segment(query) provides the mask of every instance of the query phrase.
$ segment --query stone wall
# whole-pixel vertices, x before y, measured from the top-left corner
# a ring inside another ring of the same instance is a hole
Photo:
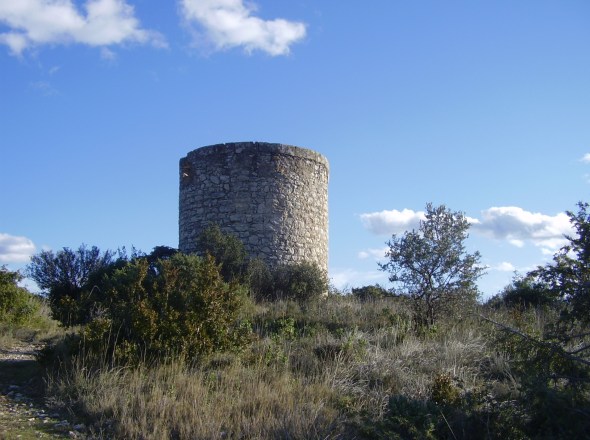
[[[281,264],[307,261],[314,262],[327,272],[328,258],[328,189],[329,165],[325,157],[308,149],[274,143],[248,142],[221,144],[196,149],[180,160],[179,249],[186,253],[195,252],[197,239],[202,230],[212,223],[217,223],[224,232],[232,233],[243,242],[250,256],[262,258],[269,266],[274,267]]]

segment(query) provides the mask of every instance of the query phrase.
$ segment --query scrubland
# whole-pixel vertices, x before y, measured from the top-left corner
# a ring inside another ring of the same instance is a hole
[[[576,408],[559,392],[542,397],[544,402],[535,402],[530,392],[547,392],[551,388],[529,389],[524,387],[536,372],[523,373],[519,341],[478,316],[482,313],[533,334],[541,332],[551,310],[484,309],[480,306],[469,310],[461,310],[429,329],[417,330],[413,326],[408,304],[401,298],[361,301],[351,296],[332,295],[305,304],[289,301],[250,304],[248,315],[253,331],[251,341],[239,350],[182,360],[175,357],[155,359],[126,366],[99,354],[76,354],[49,372],[48,392],[55,404],[67,408],[86,421],[94,436],[100,438],[173,439],[283,438],[287,439],[336,438],[426,438],[568,438],[569,434],[584,433],[588,426],[568,425],[567,418],[547,420],[560,415],[552,412],[554,406],[569,404],[569,412]]]

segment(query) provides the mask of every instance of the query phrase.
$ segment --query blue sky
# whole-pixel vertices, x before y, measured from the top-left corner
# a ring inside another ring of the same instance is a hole
[[[390,235],[415,227],[427,202],[445,205],[474,219],[468,249],[480,251],[489,271],[479,282],[485,296],[493,295],[510,281],[514,270],[524,272],[549,260],[570,228],[564,210],[574,210],[577,201],[587,201],[590,187],[590,3],[586,1],[416,1],[374,0],[369,2],[274,0],[183,0],[163,2],[140,0],[0,0],[0,262],[12,269],[22,268],[35,251],[88,244],[111,250],[123,246],[149,251],[156,245],[178,246],[178,160],[197,147],[231,141],[271,141],[312,148],[330,160],[330,278],[342,288],[388,281],[376,264]]]

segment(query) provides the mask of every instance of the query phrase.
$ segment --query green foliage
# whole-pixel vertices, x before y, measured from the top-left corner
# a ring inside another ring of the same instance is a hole
[[[249,260],[246,273],[247,273],[246,281],[254,298],[259,301],[271,299],[273,295],[273,274],[269,268],[262,259],[258,258]]]
[[[509,308],[549,307],[558,305],[558,299],[553,291],[544,283],[534,276],[529,275],[527,276],[515,276],[511,284],[504,288],[502,292],[489,300],[487,304],[493,307],[505,306]]]
[[[352,295],[362,301],[366,301],[382,299],[393,295],[384,288],[378,284],[373,285],[365,286],[358,288],[352,288]]]
[[[327,293],[328,289],[328,281],[327,274],[315,264],[306,262],[280,266],[271,271],[272,275],[272,292],[270,296],[276,299],[292,299],[297,301],[304,302],[317,298]]]
[[[573,354],[568,344],[558,340],[550,331],[538,336],[532,336],[530,331],[526,333],[507,327],[499,334],[496,347],[508,354],[512,360],[512,373],[519,382],[520,388],[519,405],[529,417],[522,426],[534,438],[585,438],[590,432],[590,366],[582,356],[583,352]]]
[[[460,390],[453,382],[451,375],[447,373],[440,373],[434,377],[434,379],[431,390],[431,399],[437,404],[444,407],[455,407],[459,405],[460,401]]]
[[[116,350],[115,354],[132,360],[147,356],[148,358],[170,355],[191,359],[198,355],[219,351],[237,349],[249,341],[250,328],[240,317],[242,307],[247,298],[245,289],[237,284],[229,284],[223,281],[218,267],[211,255],[205,258],[176,254],[165,260],[157,260],[151,265],[143,258],[130,261],[122,267],[105,276],[100,288],[108,300],[99,305],[97,316],[84,328],[84,335],[88,343],[109,341]]]
[[[515,299],[525,305],[550,305],[558,311],[554,319],[547,319],[550,315],[545,314],[545,319],[538,331],[530,330],[517,319],[510,325],[493,321],[501,330],[497,339],[497,347],[507,353],[512,360],[513,373],[520,386],[520,405],[529,416],[523,428],[532,438],[588,438],[590,434],[590,256],[590,216],[588,203],[578,203],[578,214],[567,212],[577,234],[573,237],[567,237],[568,243],[553,257],[553,263],[534,270],[505,290],[502,299]]]
[[[542,281],[551,292],[566,303],[567,309],[562,319],[572,324],[578,322],[585,326],[590,326],[590,204],[579,202],[577,213],[567,212],[573,227],[576,232],[575,236],[566,236],[568,243],[553,257],[553,263],[537,269],[530,274]]]
[[[197,246],[201,255],[210,254],[221,267],[221,274],[226,281],[239,280],[244,275],[247,264],[247,254],[243,244],[238,238],[231,234],[223,232],[218,224],[212,224],[201,232],[197,240]]]
[[[408,439],[425,440],[436,440],[440,438],[436,433],[437,417],[432,404],[411,399],[399,395],[390,397],[386,414],[382,421],[366,425],[361,429],[366,439],[379,439],[404,440]]]
[[[426,207],[425,220],[421,221],[418,231],[413,230],[398,237],[394,234],[388,243],[389,249],[386,254],[389,261],[380,265],[382,270],[389,272],[389,280],[394,283],[394,291],[412,297],[416,322],[423,326],[433,325],[442,311],[449,311],[459,303],[468,302],[473,303],[479,294],[475,282],[483,273],[483,268],[479,265],[480,253],[467,254],[464,243],[468,236],[469,223],[462,212],[452,212],[443,205],[435,207],[429,202]]]
[[[33,318],[39,310],[40,306],[39,301],[30,293],[24,288],[18,286],[18,282],[22,280],[22,276],[17,272],[10,271],[3,265],[0,269],[0,323],[12,325],[20,325],[24,324]]]
[[[270,269],[264,262],[258,259],[253,259],[248,266],[248,275],[247,279],[253,296],[258,300],[276,301],[281,299],[298,301],[302,303],[319,297],[325,295],[328,291],[328,281],[327,274],[315,264],[306,262],[287,264]]]
[[[66,248],[55,253],[51,251],[43,251],[37,255],[33,256],[26,272],[48,296],[53,318],[68,326],[85,323],[89,317],[84,313],[86,299],[85,294],[88,294],[87,284],[92,274],[107,267],[113,263],[114,252],[108,251],[103,253],[95,246],[89,248],[82,244],[76,251]]]

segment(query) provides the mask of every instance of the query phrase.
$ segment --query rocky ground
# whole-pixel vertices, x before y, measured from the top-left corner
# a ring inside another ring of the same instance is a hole
[[[83,424],[73,423],[70,417],[56,409],[52,409],[43,396],[43,381],[39,364],[35,360],[35,353],[42,347],[38,345],[24,345],[20,344],[9,348],[0,348],[0,439],[35,439],[39,438],[78,439],[87,439],[86,428]]]

